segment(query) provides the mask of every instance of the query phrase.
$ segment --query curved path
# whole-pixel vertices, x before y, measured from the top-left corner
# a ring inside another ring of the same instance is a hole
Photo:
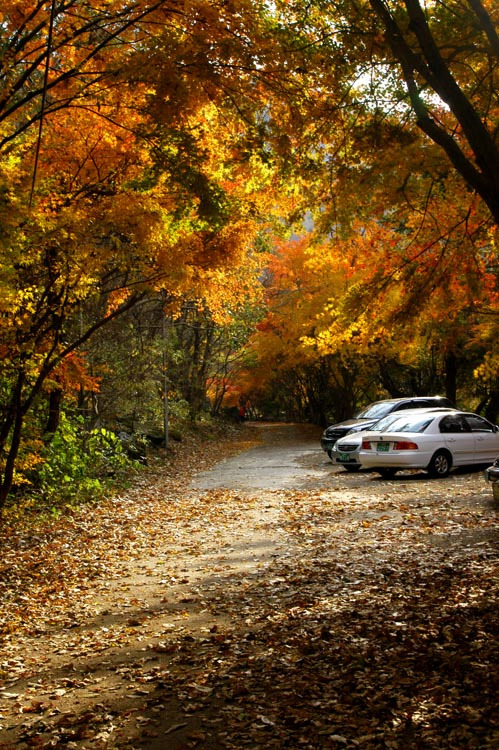
[[[193,488],[200,490],[220,488],[246,491],[259,490],[312,489],[322,487],[331,482],[331,473],[337,471],[320,446],[321,427],[311,425],[272,423],[252,423],[248,426],[255,431],[260,441],[259,444],[240,454],[223,460],[210,470],[204,471],[193,480]]]

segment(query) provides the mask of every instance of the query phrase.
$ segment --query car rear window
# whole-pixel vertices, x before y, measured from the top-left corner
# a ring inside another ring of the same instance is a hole
[[[387,415],[375,423],[370,429],[373,431],[382,431],[387,429],[392,426],[393,422],[400,421],[403,417],[400,412],[396,412]],[[407,419],[407,417],[404,418]]]
[[[424,432],[434,419],[434,416],[426,415],[421,415],[421,417],[409,417],[401,415],[400,418],[390,423],[388,429],[392,432],[403,432],[420,433]]]
[[[494,432],[494,426],[489,422],[483,418],[477,415],[471,414],[466,414],[465,417],[466,422],[468,423],[470,427],[472,432]]]

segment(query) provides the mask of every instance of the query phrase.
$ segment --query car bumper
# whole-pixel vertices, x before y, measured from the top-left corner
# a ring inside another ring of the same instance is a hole
[[[360,451],[357,458],[364,468],[374,469],[381,468],[394,468],[399,470],[406,469],[425,469],[431,460],[432,454],[420,451],[406,451],[398,453],[377,453],[374,451]]]
[[[321,446],[324,451],[329,453],[333,448],[337,440],[337,438],[329,439],[325,438],[321,438]]]
[[[485,477],[491,484],[493,496],[496,501],[499,501],[499,466],[494,465],[489,467],[485,470]]]
[[[494,465],[489,467],[485,470],[485,475],[487,480],[491,482],[499,482],[499,466]]]
[[[358,453],[357,451],[347,452],[341,452],[333,449],[331,453],[331,459],[335,464],[342,465],[351,465],[360,466],[361,464]]]
[[[360,462],[352,458],[347,460],[337,460],[339,459],[332,458],[332,460],[335,465],[347,467],[349,466],[352,467],[356,467],[360,468],[361,466]]]

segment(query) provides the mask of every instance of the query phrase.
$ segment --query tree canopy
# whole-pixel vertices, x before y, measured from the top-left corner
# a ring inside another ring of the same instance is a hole
[[[6,1],[0,14],[0,302],[1,392],[0,448],[4,457],[0,506],[11,489],[28,421],[37,415],[36,439],[43,442],[58,420],[39,417],[79,380],[82,390],[102,387],[112,365],[91,353],[93,342],[140,303],[159,299],[171,333],[169,370],[178,380],[177,394],[191,402],[190,414],[202,409],[209,392],[220,405],[220,393],[267,398],[277,371],[289,373],[288,407],[315,421],[379,392],[442,387],[492,410],[499,397],[497,386],[497,224],[499,213],[498,11],[494,1],[466,0],[422,4],[416,0],[242,2],[166,2],[162,0],[54,0],[50,3]],[[248,349],[242,344],[260,319]],[[197,368],[185,367],[195,349]],[[325,390],[333,395],[327,404],[319,403]]]

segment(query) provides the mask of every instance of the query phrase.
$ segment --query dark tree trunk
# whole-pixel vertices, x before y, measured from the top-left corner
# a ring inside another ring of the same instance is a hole
[[[447,398],[451,400],[453,404],[456,404],[457,394],[457,378],[458,368],[456,356],[454,352],[448,352],[445,358],[445,394]]]
[[[59,425],[62,401],[63,399],[63,393],[61,389],[58,389],[50,392],[48,402],[48,417],[45,429],[45,435],[49,436],[54,434],[57,430]]]
[[[497,420],[499,412],[499,388],[492,391],[490,395],[485,411],[484,415],[486,419],[487,419],[495,424]]]

